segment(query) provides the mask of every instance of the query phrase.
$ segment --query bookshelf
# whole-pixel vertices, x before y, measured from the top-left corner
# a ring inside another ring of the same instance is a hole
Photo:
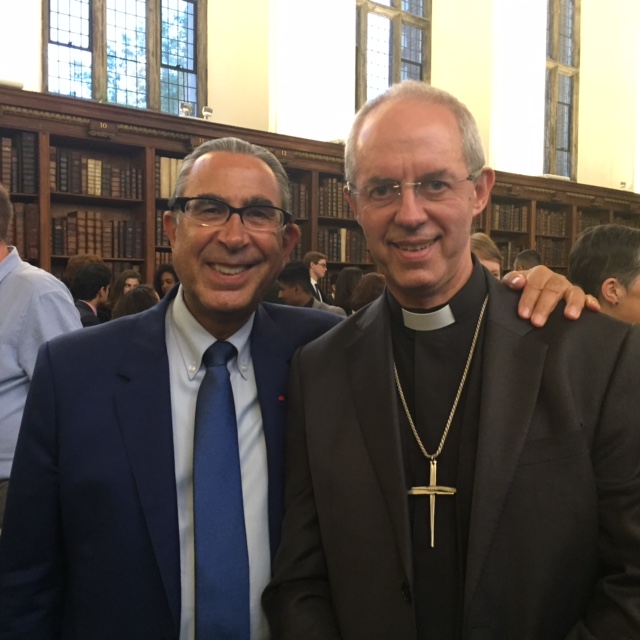
[[[554,270],[566,273],[570,249],[580,233],[589,227],[598,224],[614,223],[640,227],[640,194],[540,177],[525,176],[496,171],[496,182],[486,209],[474,219],[472,231],[481,231],[486,233],[495,241],[503,256],[503,270],[511,270],[516,253],[524,249],[534,248],[539,252],[545,264]]]
[[[171,261],[171,252],[161,222],[182,159],[200,143],[212,138],[236,136],[270,149],[282,163],[290,178],[291,207],[303,237],[293,257],[300,258],[311,249],[327,254],[330,274],[349,264],[369,271],[375,268],[367,251],[362,233],[347,205],[343,192],[342,145],[217,124],[196,118],[188,118],[79,99],[0,87],[0,179],[9,189],[16,213],[9,237],[24,258],[60,276],[70,256],[83,251],[100,253],[116,274],[127,267],[139,270],[146,281],[151,281],[157,264]],[[542,178],[497,172],[497,181],[486,210],[474,219],[474,231],[484,231],[496,241],[504,256],[504,268],[510,268],[518,250],[535,247],[544,254],[550,267],[563,271],[571,245],[581,231],[595,223],[614,222],[640,228],[640,194]],[[329,275],[322,283],[329,286]]]

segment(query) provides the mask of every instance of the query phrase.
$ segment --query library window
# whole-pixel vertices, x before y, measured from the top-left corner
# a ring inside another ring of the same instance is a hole
[[[545,98],[545,136],[544,173],[564,176],[572,179],[576,179],[576,159],[577,147],[576,132],[579,72],[579,0],[548,0],[547,17],[547,48]]]
[[[206,100],[206,2],[194,0],[50,0],[44,6],[45,29],[48,34],[48,54],[43,72],[46,91],[140,108],[148,108],[174,114],[198,115]]]
[[[430,0],[356,0],[357,12],[357,42],[356,97],[358,106],[386,90],[393,83],[408,79],[430,80],[430,51],[431,7]]]

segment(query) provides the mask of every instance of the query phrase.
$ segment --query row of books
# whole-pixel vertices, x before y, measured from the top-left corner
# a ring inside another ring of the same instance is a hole
[[[155,156],[155,185],[156,191],[155,196],[158,198],[169,199],[173,194],[179,171],[183,161],[182,159],[160,156]]]
[[[81,253],[91,253],[101,255],[103,259],[118,258],[129,258],[142,259],[144,243],[144,226],[142,221],[127,219],[123,220],[103,219],[102,212],[90,211],[72,211],[63,216],[52,218],[52,255],[57,256],[69,256]]]
[[[39,208],[37,204],[17,202],[13,204],[14,214],[8,229],[7,240],[8,244],[16,247],[22,259],[25,260],[37,261],[39,257]]]
[[[156,270],[162,264],[172,263],[172,255],[171,251],[155,251],[155,266]]]
[[[526,248],[527,248],[520,243],[508,240],[510,241],[496,241],[496,244],[502,256],[502,268],[503,272],[511,270],[513,267],[513,263],[516,255]]]
[[[553,268],[562,267],[566,267],[568,263],[568,256],[569,244],[568,239],[562,239],[537,237],[536,241],[536,248],[541,258],[543,264]]]
[[[290,181],[290,195],[291,203],[290,208],[292,213],[296,219],[308,219],[309,215],[309,201],[307,184]]]
[[[364,263],[370,261],[366,246],[366,242],[363,233],[357,229],[352,230],[343,228],[323,228],[318,231],[318,251],[326,255],[328,260],[332,262],[353,263]]]
[[[541,208],[538,208],[536,214],[536,233],[542,235],[567,236],[567,213],[562,211],[558,211]]]
[[[473,218],[472,221],[471,233],[480,232],[484,232],[486,228],[486,210],[483,210],[481,213]]]
[[[165,210],[163,209],[156,209],[155,220],[155,245],[157,246],[170,247],[170,242],[165,232],[163,224],[163,217]]]
[[[129,199],[143,199],[143,170],[135,166],[126,158],[114,158],[107,160],[94,157],[87,153],[79,150],[51,146],[49,160],[49,181],[51,191],[57,192]]]
[[[615,224],[627,226],[635,228],[640,228],[640,216],[626,216],[614,215],[613,223]]]
[[[520,204],[492,202],[491,207],[491,223],[492,229],[497,229],[506,231],[523,232],[527,232],[528,228],[529,212],[529,206]]]
[[[344,195],[343,189],[347,182],[340,179],[333,177],[324,178],[320,181],[319,190],[319,215],[322,216],[339,218],[344,219],[354,219],[353,214]]]
[[[608,223],[609,217],[607,212],[589,213],[581,212],[578,217],[578,233],[582,232],[588,228],[599,225]]]
[[[33,132],[23,132],[16,133],[13,137],[7,136],[0,137],[0,182],[9,190],[16,193],[33,194],[37,193],[37,158],[36,154],[37,134]]]

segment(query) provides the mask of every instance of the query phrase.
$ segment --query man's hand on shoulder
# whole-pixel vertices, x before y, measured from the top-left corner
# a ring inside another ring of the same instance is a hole
[[[506,274],[502,279],[503,284],[513,290],[523,290],[518,307],[518,313],[521,318],[530,320],[535,327],[543,327],[549,316],[562,299],[566,302],[564,314],[566,318],[574,320],[578,318],[585,307],[592,311],[600,311],[600,305],[594,296],[585,294],[581,288],[571,284],[567,278],[550,270],[545,266],[537,266],[527,271],[513,271]]]

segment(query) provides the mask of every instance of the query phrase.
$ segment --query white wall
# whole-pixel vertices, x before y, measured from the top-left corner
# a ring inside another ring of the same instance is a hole
[[[625,0],[607,0],[606,5],[599,0],[582,0],[579,118],[578,137],[578,181],[619,189],[621,182],[625,182],[627,190],[640,190],[640,182],[637,177],[639,103],[638,99],[640,24],[640,2]]]
[[[226,0],[208,0],[208,104],[213,110],[213,120],[220,123],[268,131],[270,119],[269,89],[270,75],[270,62],[269,53],[270,41],[269,20],[272,0],[248,0],[233,2]]]
[[[273,9],[271,28],[272,80],[270,97],[272,106],[270,130],[283,134],[305,137],[320,140],[345,139],[355,111],[355,53],[356,21],[355,2],[340,0],[271,0]]]
[[[42,25],[41,0],[0,0],[0,26],[2,33],[0,40],[0,80],[6,80],[23,83],[25,89],[39,91],[41,87],[41,35]]]

